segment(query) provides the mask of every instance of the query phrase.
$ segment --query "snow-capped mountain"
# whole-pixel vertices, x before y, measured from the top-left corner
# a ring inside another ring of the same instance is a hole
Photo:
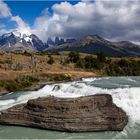
[[[20,52],[29,51],[29,52],[42,51],[46,50],[49,46],[50,47],[61,45],[65,43],[72,42],[74,41],[70,39],[67,40],[69,41],[63,39],[63,38],[56,37],[53,39],[49,37],[50,38],[46,39],[46,43],[42,42],[43,41],[39,39],[35,34],[30,34],[32,33],[25,31],[27,32],[20,32],[16,30],[9,33],[6,33],[1,36],[0,37],[0,50],[7,51],[16,51]]]
[[[14,32],[7,33],[1,36],[0,37],[0,50],[7,51],[22,52],[26,51],[30,52],[47,51],[74,51],[91,54],[95,54],[98,52],[102,51],[105,55],[110,56],[129,56],[134,57],[132,56],[139,57],[140,57],[140,45],[135,44],[129,41],[127,41],[113,42],[105,39],[97,35],[90,35],[77,39],[65,39],[57,37],[53,38],[55,39],[48,38],[48,41],[46,38],[46,42],[48,43],[43,43],[37,36],[28,32],[24,33],[23,32],[13,31]]]
[[[7,33],[1,36],[0,37],[0,50],[9,51],[22,51],[20,52],[27,51],[42,51],[48,47],[47,44],[43,43],[36,35],[29,33],[23,33],[16,31],[12,31],[14,32]]]

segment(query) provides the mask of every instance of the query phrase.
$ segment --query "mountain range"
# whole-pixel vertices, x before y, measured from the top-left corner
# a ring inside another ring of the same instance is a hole
[[[14,32],[7,33],[0,36],[0,50],[3,51],[11,51],[22,52],[26,51],[30,52],[51,51],[55,52],[64,51],[73,51],[91,54],[95,54],[102,51],[105,55],[110,56],[121,56],[140,57],[140,45],[135,44],[131,42],[127,41],[113,42],[105,39],[97,35],[91,35],[85,36],[81,38],[77,39],[71,38],[73,39],[65,39],[57,37],[56,37],[53,39],[49,37],[50,38],[46,39],[46,43],[45,43],[41,40],[36,35],[32,34],[23,34],[17,31],[12,31]]]
[[[52,47],[47,48],[46,50],[49,51],[73,51],[85,53],[92,54],[96,54],[98,52],[102,52],[107,56],[119,56],[119,57],[123,56],[136,57],[140,57],[140,45],[137,45],[131,42],[127,41],[113,42],[105,39],[97,35],[89,35],[87,36],[86,36],[68,43],[66,43]]]

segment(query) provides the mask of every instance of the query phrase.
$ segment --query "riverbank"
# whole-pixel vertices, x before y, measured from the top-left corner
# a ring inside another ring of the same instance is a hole
[[[97,74],[98,73],[88,72],[79,72],[73,71],[69,71],[67,72],[56,73],[50,72],[51,73],[46,73],[46,76],[47,74],[49,79],[49,75],[53,77],[53,76],[51,75],[56,75],[54,76],[55,78],[55,79],[53,78],[51,80],[51,77],[48,81],[48,79],[41,80],[38,82],[32,83],[34,84],[28,87],[26,87],[20,90],[21,91],[36,91],[41,88],[45,86],[46,85],[65,82],[76,81],[78,81],[82,79],[82,78],[97,77],[102,76]],[[3,89],[0,90],[0,96],[8,93],[11,92],[11,91],[9,91],[3,88]],[[64,75],[63,79],[59,78],[61,79],[56,79],[56,78],[61,77],[63,76]],[[71,78],[67,79],[67,76]],[[14,90],[12,91],[13,93],[14,91]]]
[[[108,58],[103,55],[99,56],[85,54],[81,54],[68,52],[62,52],[57,54],[53,53],[42,53],[38,54],[38,53],[33,54],[27,53],[16,53],[18,54],[12,53],[1,53],[0,56],[0,95],[2,95],[6,93],[17,91],[32,90],[37,90],[41,88],[43,86],[49,83],[62,82],[77,80],[78,80],[84,77],[89,77],[108,76],[106,75],[113,76],[122,76],[127,75],[125,76],[131,75],[129,76],[136,75],[140,75],[140,59],[138,58]]]
[[[17,53],[18,54],[12,53],[5,53],[0,53],[0,95],[2,95],[9,92],[25,90],[36,90],[40,88],[44,85],[49,83],[56,82],[65,81],[78,80],[83,77],[91,77],[100,76],[103,74],[97,70],[94,70],[90,71],[76,68],[74,64],[72,63],[65,62],[69,57],[68,58],[68,53],[53,54],[27,54],[21,53],[23,54]],[[53,62],[50,63],[50,55],[53,59]],[[83,56],[84,58],[85,54],[80,54],[82,58]]]

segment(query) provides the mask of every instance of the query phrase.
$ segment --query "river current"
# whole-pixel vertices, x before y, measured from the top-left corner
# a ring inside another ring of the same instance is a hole
[[[63,98],[70,98],[68,97],[74,98],[82,96],[85,96],[97,94],[108,94],[112,95],[113,101],[117,106],[122,108],[127,114],[129,118],[129,122],[122,132],[94,132],[74,133],[60,132],[54,131],[42,130],[24,127],[10,126],[4,126],[0,125],[0,139],[27,139],[63,139],[140,139],[140,76],[135,76],[137,77],[110,77],[88,78],[84,78],[80,81],[76,81],[56,84],[48,85],[45,86],[37,91],[14,92],[1,96],[0,97],[0,111],[3,110],[7,109],[18,104],[26,103],[29,99],[35,99],[39,97],[45,97],[50,95]]]

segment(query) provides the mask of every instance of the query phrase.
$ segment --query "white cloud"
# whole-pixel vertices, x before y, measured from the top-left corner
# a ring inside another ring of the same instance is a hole
[[[25,34],[23,33],[27,34],[30,34],[31,32],[31,30],[27,23],[24,22],[21,18],[22,17],[17,16],[13,16],[12,15],[11,20],[16,22],[17,26],[16,30],[20,31],[18,32]]]
[[[0,25],[0,34],[4,34],[3,33],[12,31],[13,30],[17,30],[22,33],[26,33],[30,34],[31,31],[30,28],[27,23],[24,22],[21,17],[17,16],[13,16],[10,10],[10,9],[6,3],[5,3],[1,0],[0,1],[0,18],[7,18],[11,19],[11,20],[16,22],[17,28],[15,29],[11,29],[8,31],[5,29],[5,25],[1,24]]]
[[[77,32],[76,30],[83,28],[83,26],[84,26],[89,23],[89,25],[90,25],[89,21],[91,20],[93,12],[93,5],[81,2],[75,5],[71,5],[71,4],[67,2],[63,2],[60,4],[56,4],[52,7],[53,13],[52,17],[47,14],[45,14],[42,16],[37,18],[35,22],[34,28],[34,30],[35,28],[37,35],[39,30],[39,35],[41,35],[41,31],[46,33],[43,34],[42,32],[43,38],[44,40],[47,39],[47,36],[69,36],[69,34],[67,30],[71,30],[69,29],[75,30],[75,32]]]
[[[0,1],[0,18],[4,18],[11,17],[11,13],[9,7],[6,5],[8,4],[6,4],[1,0]]]
[[[62,2],[59,4],[54,4],[52,8],[53,14],[49,16],[48,12],[44,13],[45,14],[37,18],[36,19],[34,26],[34,31],[38,36],[39,34],[40,38],[46,41],[48,36],[52,36],[73,37],[80,37],[89,34],[98,34],[102,36],[110,39],[119,40],[125,40],[140,41],[140,28],[139,30],[140,24],[139,16],[140,14],[140,1],[138,0],[119,0],[115,1],[107,0],[97,0],[94,2],[80,2],[74,5],[73,5],[68,2]]]

